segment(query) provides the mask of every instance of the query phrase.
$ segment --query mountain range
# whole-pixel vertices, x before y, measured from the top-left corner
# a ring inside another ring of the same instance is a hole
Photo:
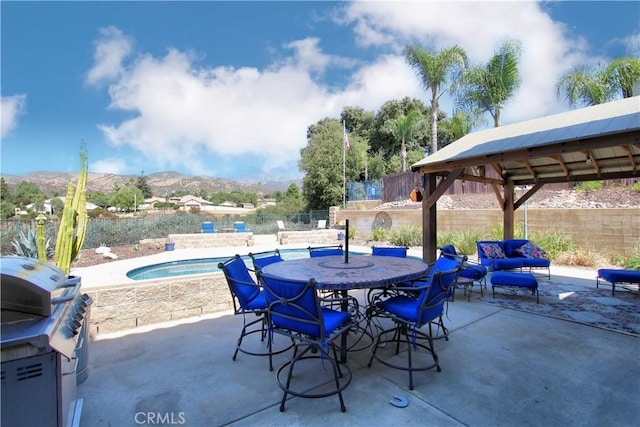
[[[208,193],[217,192],[229,192],[234,191],[264,193],[276,191],[286,191],[290,184],[294,183],[302,189],[302,181],[272,181],[253,183],[243,183],[225,179],[202,176],[188,176],[175,172],[158,172],[145,176],[154,196],[162,197],[175,191],[183,191],[187,193],[192,193],[197,189],[203,190]],[[48,195],[64,195],[69,182],[77,183],[78,173],[50,172],[41,171],[16,175],[2,175],[10,190],[23,181],[32,182]],[[106,193],[111,193],[124,186],[135,184],[138,179],[138,175],[122,175],[102,173],[89,173],[87,179],[87,192],[93,192],[98,191]]]

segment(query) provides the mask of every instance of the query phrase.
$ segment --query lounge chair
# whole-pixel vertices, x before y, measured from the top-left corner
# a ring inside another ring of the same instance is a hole
[[[209,221],[205,222],[202,222],[201,225],[201,233],[214,233],[216,232],[215,225],[213,222]]]
[[[234,223],[234,231],[237,232],[248,232],[250,231],[246,226],[245,222],[241,221],[237,221],[235,222]]]

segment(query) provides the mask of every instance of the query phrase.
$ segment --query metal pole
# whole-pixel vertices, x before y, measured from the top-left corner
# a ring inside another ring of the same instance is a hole
[[[343,138],[342,142],[343,154],[343,208],[346,208],[346,145],[345,141],[346,133],[346,121],[343,121]]]

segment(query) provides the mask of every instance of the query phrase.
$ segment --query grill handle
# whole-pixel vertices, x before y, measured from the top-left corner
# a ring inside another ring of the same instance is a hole
[[[76,298],[80,291],[81,285],[81,278],[76,276],[70,276],[62,287],[66,288],[72,286],[75,288],[69,294],[58,297],[55,297],[51,299],[52,306],[70,301]]]

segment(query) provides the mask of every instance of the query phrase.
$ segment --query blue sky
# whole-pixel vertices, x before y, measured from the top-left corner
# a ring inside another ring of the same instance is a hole
[[[80,140],[87,142],[90,172],[139,175],[167,171],[252,182],[300,178],[298,163],[300,149],[306,146],[306,128],[324,117],[338,117],[344,106],[359,106],[374,112],[387,100],[415,97],[427,102],[427,94],[401,55],[405,45],[411,41],[437,50],[456,44],[463,46],[474,63],[486,62],[503,39],[514,38],[522,41],[521,88],[503,111],[503,125],[566,110],[570,107],[555,95],[555,84],[561,75],[577,65],[600,65],[620,56],[640,56],[640,3],[636,1],[610,2],[480,2],[431,1],[393,2],[233,2],[211,1],[187,2],[16,2],[0,1],[1,27],[1,94],[2,98],[1,171],[2,175],[44,171],[77,172]],[[444,97],[441,108],[450,115],[451,101]]]

